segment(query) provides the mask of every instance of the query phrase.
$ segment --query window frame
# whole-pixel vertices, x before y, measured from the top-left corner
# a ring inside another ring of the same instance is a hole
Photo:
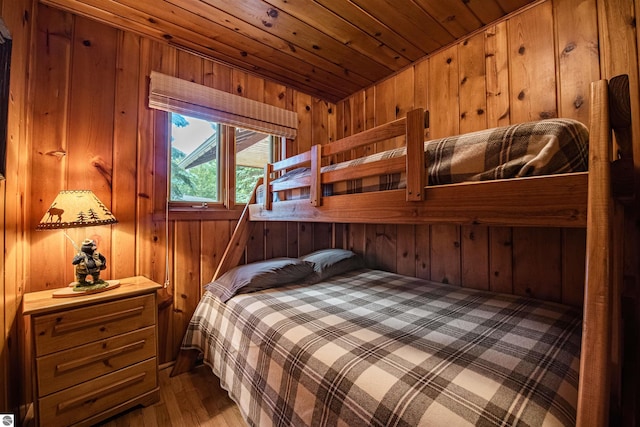
[[[171,191],[171,150],[172,146],[171,137],[171,112],[166,112],[169,129],[167,133],[168,158],[167,165],[167,197],[168,209],[170,213],[178,213],[182,215],[209,212],[241,211],[247,203],[236,203],[236,178],[237,172],[236,131],[239,127],[217,122],[219,136],[218,159],[218,201],[200,203],[191,201],[174,201],[170,199]],[[284,138],[269,134],[265,134],[270,136],[270,157],[269,162],[273,162],[281,150],[279,148]]]
[[[170,147],[171,124],[169,113],[175,113],[219,123],[224,130],[227,126],[243,128],[272,135],[272,153],[274,161],[285,157],[290,146],[289,142],[297,139],[298,127],[298,113],[292,110],[261,102],[152,70],[149,76],[149,88],[147,107],[156,112],[154,130],[156,143],[163,144],[162,156],[156,156],[151,173],[155,173],[153,193],[156,197],[152,201],[153,210],[155,214],[168,217],[172,220],[207,219],[205,218],[235,220],[239,218],[243,204],[237,205],[235,199],[235,132],[222,131],[219,163],[224,170],[221,175],[219,202],[208,203],[203,206],[180,202],[170,202],[170,153],[163,152]],[[140,194],[145,194],[144,188]]]

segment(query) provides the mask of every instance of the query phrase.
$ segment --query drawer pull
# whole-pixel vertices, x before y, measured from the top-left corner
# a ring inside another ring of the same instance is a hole
[[[129,387],[135,383],[143,381],[147,373],[144,372],[120,381],[80,397],[62,402],[57,405],[58,412],[62,412],[69,409],[94,401],[106,395],[111,394],[119,390]]]
[[[84,328],[98,324],[110,322],[133,316],[140,315],[145,308],[143,305],[138,307],[134,308],[84,320],[59,324],[54,326],[53,330],[57,333],[64,333],[73,330]]]
[[[108,359],[117,355],[136,350],[143,347],[146,341],[147,340],[141,340],[136,342],[110,350],[90,356],[64,363],[56,365],[56,371],[61,373],[100,361]]]

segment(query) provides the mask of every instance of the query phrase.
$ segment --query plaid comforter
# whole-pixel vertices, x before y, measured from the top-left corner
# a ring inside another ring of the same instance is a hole
[[[206,291],[189,325],[182,348],[202,350],[207,363],[236,402],[249,425],[258,426],[566,426],[575,424],[581,329],[581,312],[562,305],[444,285],[381,271],[364,269],[351,272],[314,285],[290,285],[250,294],[237,295],[224,304]]]
[[[473,181],[517,178],[527,176],[548,175],[583,171],[587,170],[588,160],[588,129],[580,122],[569,119],[549,119],[518,124],[432,140],[425,142],[425,154],[428,167],[428,185],[437,185]],[[323,196],[406,188],[406,177],[403,172],[386,175],[370,177],[323,186]],[[322,167],[323,172],[405,155],[405,146],[365,157]],[[278,178],[274,182],[289,181],[310,174],[309,168],[299,168]],[[309,188],[301,188],[288,191],[281,199],[291,199],[309,198]],[[261,189],[257,201],[262,202]]]

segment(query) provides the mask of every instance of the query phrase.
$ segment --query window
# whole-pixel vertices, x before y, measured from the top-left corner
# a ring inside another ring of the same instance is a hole
[[[236,204],[246,203],[266,163],[272,160],[273,145],[278,144],[278,152],[283,150],[283,140],[296,138],[298,121],[296,112],[246,98],[153,71],[150,76],[148,107],[168,113],[172,124],[170,132],[170,161],[168,186],[170,203],[176,207],[207,207],[214,204],[231,208]]]
[[[234,202],[242,204],[247,203],[258,178],[263,175],[265,163],[272,161],[272,147],[273,139],[271,135],[246,129],[233,127],[176,113],[170,113],[171,121],[170,180],[170,202],[175,203],[185,203],[189,205],[199,205],[213,203],[224,203],[227,188],[223,188],[225,182],[232,182],[223,178],[227,173],[234,176],[235,186],[229,184],[229,188],[235,187]],[[236,159],[235,164],[221,161],[223,152],[231,152],[231,148],[224,147],[225,140],[222,136],[224,129],[235,136],[229,140],[229,145],[235,143],[235,156],[227,156]]]

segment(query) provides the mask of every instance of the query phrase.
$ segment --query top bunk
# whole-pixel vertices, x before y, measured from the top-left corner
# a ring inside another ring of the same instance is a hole
[[[284,221],[403,224],[444,223],[522,226],[586,227],[589,172],[587,168],[589,154],[615,159],[611,171],[615,183],[614,190],[623,198],[630,194],[631,144],[627,131],[630,121],[628,92],[624,93],[627,76],[618,76],[603,84],[607,90],[604,99],[591,93],[589,127],[571,119],[551,119],[514,125],[429,141],[423,140],[429,114],[421,109],[411,110],[406,117],[324,145],[315,145],[308,151],[265,166],[264,182],[257,188],[256,199],[248,205],[249,221]],[[341,162],[335,160],[371,151],[371,147],[390,141],[392,146],[401,145],[390,150]],[[610,127],[617,131],[616,148],[610,144]],[[610,109],[612,126],[607,124]]]

